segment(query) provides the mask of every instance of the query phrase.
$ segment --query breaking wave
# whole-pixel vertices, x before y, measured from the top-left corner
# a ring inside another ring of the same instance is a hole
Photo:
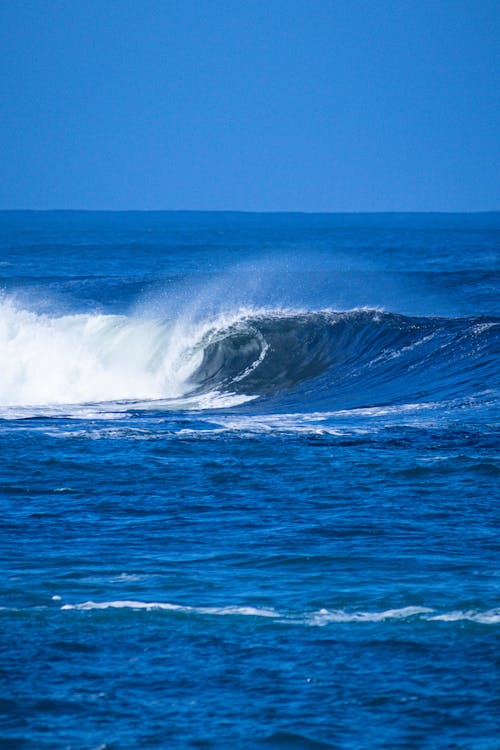
[[[19,309],[8,300],[0,303],[0,406],[13,406],[155,401],[172,402],[175,407],[196,408],[231,406],[258,399],[260,403],[290,410],[345,408],[462,398],[493,389],[496,379],[495,357],[498,351],[499,319],[488,317],[460,319],[409,317],[373,310],[330,311],[242,310],[200,321],[148,319],[125,315],[79,314],[53,317]]]

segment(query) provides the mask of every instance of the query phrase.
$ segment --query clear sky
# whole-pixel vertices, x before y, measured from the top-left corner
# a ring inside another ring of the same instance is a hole
[[[499,0],[149,0],[0,0],[0,208],[156,209],[350,211],[472,211],[500,209],[498,47],[500,11]]]

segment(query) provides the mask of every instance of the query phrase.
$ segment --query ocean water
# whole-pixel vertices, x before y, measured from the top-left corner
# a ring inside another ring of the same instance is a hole
[[[225,748],[452,749],[499,749],[498,406],[498,259],[500,215],[347,215],[155,213],[0,213],[0,677],[1,747],[18,749]]]

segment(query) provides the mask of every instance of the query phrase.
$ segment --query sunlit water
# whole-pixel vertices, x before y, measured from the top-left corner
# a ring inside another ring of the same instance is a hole
[[[498,749],[498,464],[498,216],[308,216],[304,215],[0,213],[0,491],[2,515],[0,585],[2,738],[7,748],[427,748]]]

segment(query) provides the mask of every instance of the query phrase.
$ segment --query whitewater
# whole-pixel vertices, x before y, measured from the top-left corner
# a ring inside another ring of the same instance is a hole
[[[402,748],[496,750],[499,731],[497,706],[499,613],[498,474],[499,333],[498,286],[499,215],[347,215],[61,212],[0,212],[0,582],[2,734],[7,747],[136,748]]]

